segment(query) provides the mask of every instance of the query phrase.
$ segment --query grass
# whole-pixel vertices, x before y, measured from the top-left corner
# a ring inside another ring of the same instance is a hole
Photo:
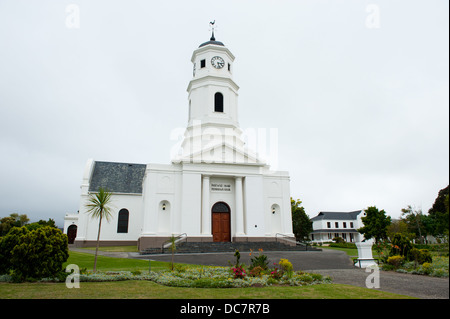
[[[402,299],[411,297],[342,284],[322,284],[310,286],[295,287],[285,286],[275,286],[260,288],[255,287],[243,288],[191,288],[169,287],[161,285],[148,281],[132,281],[106,282],[81,282],[79,289],[67,289],[64,283],[23,283],[19,284],[7,283],[0,283],[0,298],[30,299],[128,299],[234,299],[238,298],[251,299],[375,299]],[[133,271],[137,270],[148,271],[149,262],[145,260],[98,256],[98,271],[118,271],[122,270]],[[70,264],[76,264],[81,268],[93,269],[94,254],[75,252],[71,251],[69,258],[65,265]],[[170,268],[170,263],[152,261],[152,270],[156,271]]]
[[[136,281],[107,282],[81,282],[79,289],[67,289],[64,283],[24,283],[20,284],[0,283],[0,298],[29,299],[144,299],[404,299],[409,297],[370,289],[339,284],[328,284],[299,287],[284,286],[280,287],[275,286],[262,288],[190,288],[168,287],[148,281]]]
[[[109,257],[98,255],[97,268],[98,271],[122,271],[120,270],[134,271],[138,270],[143,271],[148,271],[150,266],[148,260],[144,260],[127,258],[119,258]],[[82,253],[78,252],[70,251],[68,261],[62,266],[65,267],[69,264],[74,264],[78,265],[80,269],[86,268],[88,270],[92,270],[94,261],[94,255],[89,253]],[[158,271],[163,269],[167,269],[170,267],[170,263],[166,262],[152,261],[151,264],[152,271]]]
[[[113,246],[99,247],[99,251],[112,252],[138,252],[138,249],[136,245],[131,245],[133,246]],[[87,248],[83,248],[83,249],[95,251],[96,247],[85,247]]]

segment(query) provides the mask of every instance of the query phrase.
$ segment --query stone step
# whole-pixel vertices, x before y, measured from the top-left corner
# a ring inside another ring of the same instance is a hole
[[[264,251],[302,251],[309,250],[307,251],[319,250],[310,246],[306,246],[302,245],[292,246],[279,242],[182,242],[177,244],[176,253],[203,253],[226,252],[233,252],[237,249],[242,252],[248,252],[252,249],[256,253],[260,248]],[[170,248],[165,248],[163,252],[161,248],[150,248],[139,253],[142,255],[149,254],[170,253]]]

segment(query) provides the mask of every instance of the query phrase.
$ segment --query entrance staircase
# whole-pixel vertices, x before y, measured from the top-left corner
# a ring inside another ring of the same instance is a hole
[[[305,244],[298,244],[294,246],[277,241],[273,241],[271,242],[181,242],[176,245],[176,253],[210,253],[233,252],[237,249],[241,252],[250,252],[250,250],[257,252],[259,248],[265,251],[320,251],[320,250]],[[160,248],[149,248],[139,253],[142,255],[153,254],[170,253],[171,251],[170,245],[164,245]]]

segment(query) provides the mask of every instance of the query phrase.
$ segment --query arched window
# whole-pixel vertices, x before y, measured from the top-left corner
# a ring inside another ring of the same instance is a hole
[[[117,233],[128,233],[128,229],[129,213],[127,209],[122,209],[119,211],[118,220]]]
[[[222,93],[218,92],[216,92],[214,98],[214,111],[217,112],[223,112],[223,97]]]

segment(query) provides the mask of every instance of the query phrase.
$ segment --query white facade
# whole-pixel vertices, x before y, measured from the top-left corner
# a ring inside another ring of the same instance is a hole
[[[81,198],[77,224],[78,228],[75,244],[80,246],[93,244],[97,240],[98,220],[93,220],[87,215],[85,207],[89,194],[104,186],[113,192],[113,215],[110,222],[102,222],[101,239],[102,245],[132,244],[137,243],[140,250],[150,247],[159,247],[169,236],[185,233],[190,241],[259,241],[274,240],[277,232],[294,238],[292,229],[289,173],[282,171],[271,171],[269,166],[244,144],[238,122],[238,87],[232,79],[234,56],[223,44],[213,38],[194,51],[191,60],[194,66],[193,77],[188,86],[189,116],[184,138],[180,150],[170,164],[134,164],[87,161],[81,188]]]
[[[365,214],[364,211],[355,211],[351,212],[321,212],[315,217],[311,219],[313,222],[312,226],[314,231],[310,235],[311,241],[317,243],[331,242],[333,238],[338,237],[342,238],[347,242],[360,242],[362,235],[356,230],[364,226],[363,225],[361,218]]]

